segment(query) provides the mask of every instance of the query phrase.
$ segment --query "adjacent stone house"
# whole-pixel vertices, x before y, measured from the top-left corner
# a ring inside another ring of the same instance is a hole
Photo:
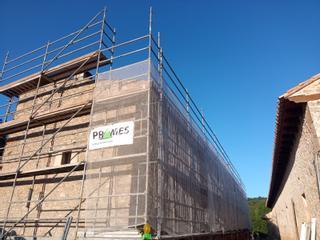
[[[269,229],[274,239],[290,240],[295,239],[300,239],[300,235],[310,236],[310,239],[320,238],[319,222],[320,220],[320,192],[319,188],[320,172],[320,148],[319,144],[320,138],[320,74],[318,74],[308,80],[289,90],[283,95],[279,97],[276,126],[271,180],[267,204],[272,210],[267,216],[269,220]]]

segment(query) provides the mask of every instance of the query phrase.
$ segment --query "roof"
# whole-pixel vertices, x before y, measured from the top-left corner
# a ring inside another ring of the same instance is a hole
[[[60,80],[67,77],[76,72],[79,73],[85,72],[96,67],[98,58],[98,52],[93,52],[88,54],[87,54],[71,60],[60,64],[51,68],[47,70],[42,74],[38,72],[17,80],[9,83],[0,87],[0,93],[9,97],[18,96],[23,93],[36,88],[41,75],[41,83],[40,81],[41,86],[48,84],[52,82]],[[102,54],[100,54],[100,59],[104,60],[107,58]],[[104,62],[99,64],[101,66],[107,64],[107,61],[102,61]]]
[[[272,166],[272,172],[268,197],[266,205],[271,208],[273,207],[283,187],[286,180],[286,173],[289,168],[290,156],[294,148],[294,145],[301,128],[302,121],[304,117],[306,103],[309,101],[320,99],[320,74],[318,74],[292,88],[278,98],[278,103],[276,121],[275,139]]]

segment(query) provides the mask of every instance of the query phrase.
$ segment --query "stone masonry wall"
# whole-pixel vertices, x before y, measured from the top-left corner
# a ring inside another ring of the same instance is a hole
[[[53,192],[43,204],[31,212],[25,220],[14,228],[15,232],[19,235],[30,236],[34,234],[41,236],[48,235],[61,236],[62,234],[66,216],[72,216],[75,220],[77,217],[77,207],[79,203],[79,196],[81,188],[82,172],[75,172]],[[51,167],[55,167],[63,165],[62,160],[62,153],[71,148],[71,159],[70,164],[75,164],[84,160],[87,142],[87,136],[89,121],[89,115],[83,115],[73,119],[51,140],[42,148],[40,155],[32,158],[20,169],[23,172]],[[67,173],[60,174],[52,174],[18,179],[14,193],[7,223],[6,229],[11,226],[32,208],[34,207],[36,202],[52,189]],[[92,97],[93,83],[92,79],[88,79],[86,74],[79,74],[73,79],[68,81],[65,87],[55,93],[51,99],[38,110],[39,115],[65,108],[87,103]],[[63,120],[51,124],[47,124],[41,127],[31,128],[28,132],[26,143],[23,151],[21,164],[24,164],[29,157],[64,124],[68,120]],[[20,131],[12,134],[7,135],[6,145],[3,153],[1,174],[16,172],[24,140],[24,131]],[[20,95],[13,121],[19,121],[29,118],[36,89]],[[0,181],[0,221],[3,222],[6,216],[12,190],[13,180]],[[62,85],[64,80],[43,86],[39,89],[38,96],[36,100],[37,107],[48,98],[54,89]],[[29,195],[30,205],[27,204]],[[60,217],[63,221],[59,222]]]
[[[56,137],[45,146],[41,152],[43,154],[30,160],[21,170],[26,171],[62,165],[62,153],[71,147],[78,150],[72,150],[71,164],[75,164],[85,159],[89,122],[91,116],[92,124],[97,126],[131,120],[135,121],[134,145],[126,146],[117,146],[90,152],[84,196],[95,199],[97,193],[101,196],[114,195],[114,197],[102,198],[96,214],[97,204],[91,204],[92,200],[87,200],[82,206],[80,214],[80,228],[85,227],[85,219],[87,228],[91,227],[93,222],[96,228],[103,226],[110,227],[116,225],[131,225],[145,221],[144,211],[145,209],[143,192],[145,188],[145,166],[147,115],[147,91],[150,85],[145,81],[116,81],[105,89],[99,86],[97,91],[98,97],[92,115],[86,115],[74,118]],[[75,235],[75,223],[77,219],[77,210],[81,188],[82,171],[74,173],[56,189],[44,203],[30,214],[26,220],[14,228],[18,235],[29,236],[35,235],[40,236],[52,236],[58,238],[62,236],[65,220],[70,216],[74,217],[68,237],[73,239]],[[19,179],[15,192],[6,229],[19,219],[30,209],[64,177],[67,173],[61,173]],[[63,99],[59,104],[59,94],[55,94],[52,104],[47,104],[38,112],[40,114],[85,103],[92,98],[92,83],[81,79],[73,86],[66,89],[62,95],[71,98]],[[9,135],[5,149],[1,174],[16,171],[22,144],[24,131]],[[68,120],[45,125],[44,140],[42,135],[43,127],[39,127],[30,129],[25,146],[24,155],[26,159],[37,150],[42,141],[47,140],[61,126]],[[0,181],[0,201],[5,204],[0,205],[0,218],[2,222],[5,217],[12,189],[12,180]],[[17,107],[17,112],[13,121],[23,119],[28,116],[26,109],[32,107],[33,93],[29,92],[21,96],[21,102]],[[40,96],[37,100],[38,104],[48,97],[53,89],[53,85],[47,85],[39,90]],[[95,182],[100,181],[99,174],[105,182],[98,192]],[[27,208],[27,200],[32,188],[31,204]],[[130,192],[138,192],[140,197],[130,196]],[[118,162],[116,166],[110,162]],[[138,201],[138,209],[134,208]],[[103,160],[110,160],[104,164]],[[63,84],[62,80],[57,85]],[[93,213],[95,218],[90,218]],[[139,177],[140,183],[136,183]],[[133,155],[129,159],[128,155]],[[64,220],[59,222],[59,218]],[[84,230],[80,229],[80,234]]]
[[[301,133],[300,137],[295,145],[295,149],[292,153],[289,165],[292,165],[291,171],[287,173],[288,177],[283,189],[273,208],[272,212],[268,216],[271,218],[269,227],[273,229],[274,236],[280,234],[282,240],[288,240],[299,239],[302,223],[310,223],[312,218],[317,218],[318,225],[319,227],[320,215],[319,206],[320,206],[315,167],[314,162],[316,155],[319,150],[319,144],[315,126],[315,120],[311,117],[316,115],[314,106],[316,101],[308,103],[303,121]],[[320,232],[318,229],[317,234],[317,238],[320,238]]]
[[[227,219],[232,213],[247,214],[247,209],[242,206],[243,202],[235,200],[241,194],[234,179],[218,159],[214,160],[214,164],[206,164],[203,160],[216,158],[214,154],[195,132],[188,130],[191,126],[169,102],[165,106],[162,116],[166,140],[164,147],[165,168],[162,176],[166,181],[162,193],[158,192],[158,128],[159,93],[153,89],[149,92],[152,85],[141,76],[141,80],[133,79],[100,82],[101,86],[97,86],[92,114],[74,118],[42,151],[42,155],[31,160],[23,167],[22,171],[58,166],[62,165],[62,153],[68,149],[73,147],[71,163],[77,163],[85,159],[89,120],[93,127],[124,121],[134,121],[134,137],[133,144],[88,151],[88,171],[86,175],[85,188],[86,203],[82,205],[80,216],[81,222],[80,227],[85,227],[88,233],[112,228],[141,225],[148,221],[156,227],[157,203],[158,194],[163,194],[166,223],[163,223],[163,229],[170,232],[173,225],[171,219],[188,216],[191,227],[182,221],[176,221],[176,232],[181,233],[187,229],[191,232],[243,229],[247,227],[246,219],[237,223],[234,219]],[[58,238],[62,235],[66,217],[73,216],[73,222],[68,237],[74,239],[82,176],[82,172],[76,172],[60,185],[41,206],[36,209],[21,223],[15,229],[18,235],[29,236],[52,236]],[[14,203],[10,211],[8,227],[18,220],[61,180],[67,173],[60,173],[19,179],[13,199]],[[72,79],[65,91],[56,93],[52,102],[44,105],[40,110],[40,114],[85,103],[92,98],[92,83],[79,78],[72,87]],[[19,155],[23,141],[23,131],[9,135],[3,158],[3,168],[0,173],[15,172],[18,165]],[[43,127],[32,128],[29,132],[24,153],[26,158],[39,148],[41,142],[49,138],[66,120],[46,125],[43,140],[42,135]],[[12,187],[12,180],[0,181],[0,207],[0,220],[5,218]],[[17,108],[17,112],[13,121],[25,119],[32,104],[34,92],[30,92],[21,96],[21,101]],[[53,84],[41,88],[38,103],[47,98],[54,88]],[[210,209],[220,211],[215,216],[205,210]],[[32,188],[31,203],[28,207],[26,203]],[[69,98],[59,101],[61,95]],[[220,167],[222,171],[213,172]],[[206,166],[210,166],[210,175]],[[63,84],[63,80],[55,85]],[[211,197],[209,203],[207,195]],[[64,219],[60,223],[57,219]],[[213,225],[220,226],[215,229]],[[189,199],[185,198],[189,193]]]

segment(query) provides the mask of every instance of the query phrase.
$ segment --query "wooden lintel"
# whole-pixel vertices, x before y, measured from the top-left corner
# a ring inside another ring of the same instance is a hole
[[[320,98],[320,93],[314,93],[316,94],[302,95],[292,96],[288,97],[289,100],[294,102],[297,103],[309,102],[310,101],[319,100]]]

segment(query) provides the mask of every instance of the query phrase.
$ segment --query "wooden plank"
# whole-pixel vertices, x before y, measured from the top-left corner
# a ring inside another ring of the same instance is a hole
[[[90,170],[102,168],[106,167],[115,166],[126,165],[140,160],[138,158],[145,157],[145,153],[140,153],[142,154],[135,154],[122,156],[118,157],[114,157],[110,158],[111,159],[106,162],[107,161],[93,162],[89,163],[90,165]],[[52,174],[65,173],[70,171],[79,163],[74,163],[76,164],[59,165],[61,166],[50,167],[28,171],[20,171],[18,175],[18,178],[22,178],[36,176]],[[6,172],[8,173],[0,174],[0,181],[3,180],[7,180],[14,179],[15,177],[15,172]],[[83,170],[83,168],[84,164],[82,164],[74,171],[79,171]],[[65,150],[61,150],[62,153]]]
[[[35,169],[35,170],[19,172],[18,176],[16,177],[21,178],[30,177],[34,176],[45,175],[63,173],[70,172],[78,163],[74,164],[70,164],[57,166],[53,167],[49,167],[41,169]],[[8,172],[10,173],[1,174],[0,176],[0,180],[5,180],[14,179],[15,177],[15,172]],[[79,171],[83,170],[84,164],[80,164],[76,169],[75,171]]]
[[[82,73],[87,71],[96,67],[98,57],[97,53],[90,53],[71,60],[67,62],[63,63],[51,68],[44,72],[44,78],[41,85],[45,85],[53,81],[57,81],[68,77],[87,60],[89,61],[77,72]],[[36,87],[36,83],[40,76],[40,72],[38,72],[25,77],[20,79],[2,86],[0,86],[0,94],[3,94],[9,97],[18,95],[26,91],[28,91]],[[105,60],[107,58],[102,54],[101,60]],[[102,64],[105,65],[109,63],[107,62]],[[25,85],[26,89],[22,89]]]
[[[35,117],[30,125],[30,128],[32,128],[40,126],[43,124],[47,124],[67,119],[78,110],[84,106],[85,105],[86,105],[83,109],[79,115],[80,116],[88,113],[90,112],[92,103],[88,104],[83,104],[77,105],[70,107],[58,109],[57,110],[44,113]],[[0,135],[5,135],[11,133],[18,132],[26,128],[27,124],[29,120],[30,119],[26,118],[22,120],[14,120],[6,122],[0,124]]]
[[[282,97],[287,98],[294,94],[295,93],[299,91],[307,86],[320,79],[320,74],[318,74],[314,76],[305,81],[290,89],[285,93],[280,97]]]
[[[297,103],[307,102],[311,101],[318,100],[320,99],[320,93],[314,93],[316,94],[302,95],[288,97],[289,100]]]

